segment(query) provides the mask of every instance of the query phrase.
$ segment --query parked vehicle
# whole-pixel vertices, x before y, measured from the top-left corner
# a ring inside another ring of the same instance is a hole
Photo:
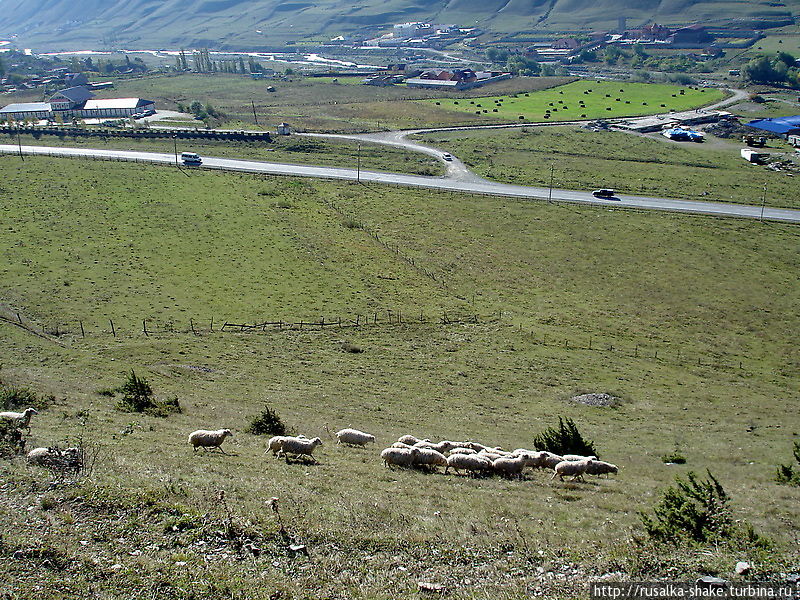
[[[180,154],[184,165],[189,166],[198,166],[202,164],[202,158],[198,154],[191,152],[184,152]]]
[[[448,153],[443,153],[443,155],[442,156],[445,161],[452,161],[453,159],[452,155]]]

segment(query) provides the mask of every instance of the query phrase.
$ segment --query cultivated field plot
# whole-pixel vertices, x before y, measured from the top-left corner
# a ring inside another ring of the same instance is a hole
[[[183,174],[167,167],[36,157],[0,157],[2,187],[0,293],[1,319],[2,383],[56,396],[33,420],[30,446],[101,444],[93,475],[79,484],[52,484],[52,474],[17,459],[0,460],[0,590],[21,598],[205,598],[392,599],[417,596],[422,583],[444,586],[450,598],[580,597],[593,577],[691,579],[709,573],[728,578],[737,560],[751,561],[754,579],[768,579],[798,563],[796,510],[800,489],[774,483],[775,467],[791,458],[800,372],[793,333],[800,325],[797,287],[799,230],[794,226],[542,203],[333,182],[206,172]],[[401,434],[523,447],[560,416],[572,417],[603,458],[622,465],[619,476],[561,483],[534,471],[522,481],[384,468],[377,453]],[[771,545],[731,540],[696,545],[659,545],[647,540],[637,511],[650,511],[675,476],[710,469],[731,496],[732,517],[748,521]],[[266,438],[242,431],[268,403],[294,432],[323,438],[316,464],[265,457]],[[165,418],[118,411],[108,390],[120,385],[129,369],[146,378],[159,398],[178,398],[183,411]],[[221,331],[222,323],[327,321],[369,314],[370,325]],[[185,437],[197,428],[234,430],[222,453],[193,453]],[[366,449],[338,447],[326,432],[350,426],[373,432],[379,443]],[[573,394],[608,392],[621,399],[615,407],[595,407],[568,401]],[[661,457],[678,451],[687,464],[667,465]],[[364,351],[344,351],[345,341]]]
[[[622,193],[650,196],[757,204],[762,201],[767,184],[767,205],[794,208],[800,206],[797,181],[792,171],[776,172],[761,166],[752,165],[741,159],[736,141],[676,144],[664,140],[611,131],[594,132],[573,126],[559,126],[502,130],[462,131],[426,134],[418,137],[457,156],[478,174],[497,181],[547,187],[552,179],[555,188],[591,190],[602,187],[612,188]],[[792,160],[795,154],[784,144],[772,140],[767,151]]]
[[[132,96],[153,99],[158,107],[174,110],[179,102],[186,105],[195,100],[212,105],[227,115],[226,121],[254,124],[253,103],[262,128],[273,130],[279,122],[286,121],[296,128],[311,131],[363,131],[420,126],[434,126],[443,122],[463,123],[475,120],[446,111],[405,103],[407,99],[435,98],[443,95],[440,91],[411,89],[404,86],[384,87],[353,85],[353,81],[334,82],[332,78],[299,77],[294,75],[288,80],[253,80],[248,77],[232,75],[207,75],[187,74],[117,81],[114,89],[102,91],[98,97]],[[533,78],[525,77],[496,83],[490,88],[502,93],[529,92],[561,84],[571,79],[562,77]],[[466,96],[486,94],[485,90],[468,92]],[[274,88],[273,92],[266,91],[268,86]]]
[[[653,114],[691,109],[710,104],[723,98],[725,94],[719,89],[683,87],[669,85],[587,80],[583,80],[534,93],[522,93],[500,96],[489,96],[467,99],[428,101],[445,109],[503,119],[537,121],[563,121],[585,119],[595,119]]]

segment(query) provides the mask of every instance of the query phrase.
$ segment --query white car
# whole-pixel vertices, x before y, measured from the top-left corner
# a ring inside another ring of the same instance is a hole
[[[451,161],[453,160],[453,156],[451,154],[447,153],[443,153],[442,158],[446,161]]]

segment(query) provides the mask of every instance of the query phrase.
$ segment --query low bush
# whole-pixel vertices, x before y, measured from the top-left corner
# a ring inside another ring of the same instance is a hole
[[[172,413],[178,413],[182,411],[177,397],[161,401],[156,398],[150,386],[146,380],[137,376],[134,370],[131,370],[122,386],[113,391],[122,394],[122,398],[116,404],[117,409],[126,412],[144,413],[154,416],[164,417]]]
[[[793,448],[793,455],[797,465],[789,464],[787,465],[781,464],[777,466],[776,480],[778,483],[796,486],[800,486],[800,472],[795,470],[795,466],[800,466],[800,442],[796,441],[795,440]]]
[[[541,451],[548,451],[559,455],[572,454],[600,457],[592,441],[585,440],[572,419],[559,417],[559,424],[558,428],[551,427],[545,430],[534,438],[533,443],[535,449]]]
[[[255,435],[286,435],[288,431],[286,426],[278,414],[268,406],[265,406],[264,410],[253,418],[244,430],[247,433]]]
[[[25,448],[25,440],[21,431],[10,421],[0,421],[0,458],[9,458],[23,453]]]
[[[666,454],[661,457],[662,462],[666,463],[679,464],[686,464],[686,457],[676,450],[674,452]]]

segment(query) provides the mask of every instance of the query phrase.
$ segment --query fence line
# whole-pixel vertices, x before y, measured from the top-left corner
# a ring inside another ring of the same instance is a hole
[[[393,309],[316,320],[266,320],[251,323],[225,320],[216,329],[214,318],[206,319],[207,327],[199,327],[200,322],[190,317],[184,328],[177,328],[172,320],[159,323],[153,319],[140,319],[139,325],[123,326],[109,318],[106,325],[97,324],[93,329],[86,320],[61,320],[48,328],[29,322],[16,313],[16,318],[0,315],[0,322],[4,322],[62,346],[61,338],[72,337],[81,339],[107,337],[118,339],[138,336],[169,335],[253,334],[298,332],[319,333],[331,328],[356,330],[403,326],[446,327],[456,325],[498,324],[506,326],[508,332],[523,336],[528,343],[544,347],[557,348],[571,352],[600,352],[622,357],[684,367],[691,366],[750,373],[766,371],[755,366],[749,357],[702,352],[686,352],[682,345],[645,344],[627,340],[622,342],[606,337],[587,336],[578,338],[565,335],[540,332],[509,321],[502,311],[486,315],[444,311],[436,316]]]

